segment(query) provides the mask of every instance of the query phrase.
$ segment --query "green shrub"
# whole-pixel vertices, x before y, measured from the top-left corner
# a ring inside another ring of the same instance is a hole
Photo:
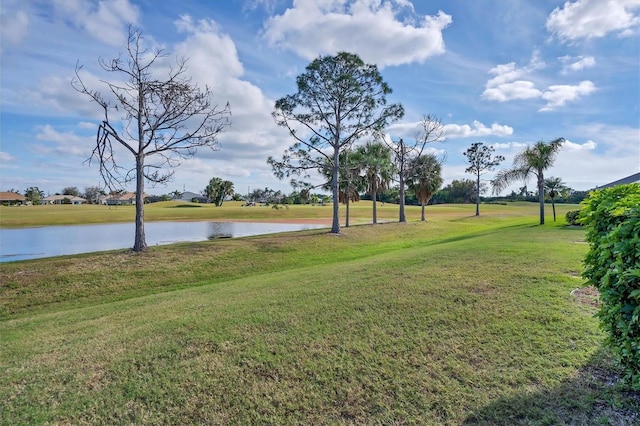
[[[580,216],[580,210],[570,210],[572,211],[567,211],[566,216],[565,214],[566,222],[569,225],[578,226],[582,225],[579,220]]]
[[[602,326],[607,333],[607,342],[613,349],[625,370],[625,378],[634,390],[640,390],[640,184],[618,186],[593,192],[586,201],[580,217],[583,224],[587,226],[587,240],[591,247],[585,258],[585,267],[584,277],[599,290],[602,304],[598,315]]]

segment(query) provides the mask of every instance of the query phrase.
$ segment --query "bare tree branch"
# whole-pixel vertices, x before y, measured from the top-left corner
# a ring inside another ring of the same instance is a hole
[[[175,66],[170,66],[165,79],[158,79],[154,72],[157,65],[169,55],[160,48],[152,51],[144,46],[142,33],[130,26],[128,39],[124,54],[110,60],[99,58],[98,62],[103,71],[114,75],[114,79],[99,80],[104,84],[111,99],[106,98],[100,91],[87,87],[80,75],[81,65],[76,65],[75,76],[71,83],[73,88],[101,106],[104,118],[98,128],[95,147],[88,162],[96,161],[99,165],[101,175],[108,188],[123,188],[127,182],[136,181],[136,232],[134,251],[140,251],[146,248],[144,233],[144,209],[143,198],[145,181],[155,184],[169,182],[175,173],[173,169],[184,159],[194,155],[198,148],[219,149],[218,135],[230,124],[230,107],[228,103],[222,108],[211,103],[212,94],[208,87],[201,91],[187,76],[186,59],[178,59]],[[133,159],[134,167],[124,167],[119,164],[126,161],[115,150],[114,145],[123,147]]]

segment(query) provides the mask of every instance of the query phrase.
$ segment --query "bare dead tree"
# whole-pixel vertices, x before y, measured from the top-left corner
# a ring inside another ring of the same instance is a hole
[[[176,59],[175,65],[169,67],[163,79],[155,77],[166,65],[165,60],[169,55],[161,49],[152,50],[143,46],[142,31],[130,28],[125,54],[111,60],[99,59],[99,65],[105,72],[115,74],[112,81],[101,80],[107,87],[106,95],[99,91],[88,87],[80,76],[82,66],[77,64],[72,86],[75,90],[88,96],[102,108],[104,118],[97,128],[96,143],[88,162],[97,161],[104,184],[111,190],[120,189],[128,182],[136,181],[136,226],[133,250],[139,252],[147,248],[144,229],[144,195],[145,181],[155,184],[169,182],[174,174],[174,169],[183,159],[193,156],[199,148],[219,149],[218,135],[230,124],[230,108],[228,103],[222,108],[211,103],[212,93],[207,86],[202,92],[187,76],[186,58]],[[135,159],[135,167],[124,167],[125,162],[117,150],[119,145]]]
[[[442,123],[440,119],[433,115],[429,114],[423,116],[421,120],[419,129],[414,136],[414,141],[410,143],[405,142],[402,138],[395,142],[390,143],[389,147],[393,150],[395,163],[398,175],[399,189],[399,222],[406,222],[405,207],[405,192],[407,179],[415,172],[409,168],[410,161],[422,155],[428,144],[436,142],[442,142],[446,141],[446,134]]]

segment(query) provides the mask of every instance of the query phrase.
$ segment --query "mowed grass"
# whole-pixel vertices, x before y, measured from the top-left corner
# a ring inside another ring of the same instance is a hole
[[[602,345],[593,307],[578,303],[570,292],[580,286],[581,259],[586,251],[583,230],[564,227],[562,221],[537,227],[536,205],[511,206],[486,206],[486,215],[476,219],[469,205],[428,209],[429,222],[392,223],[349,227],[339,237],[320,230],[269,236],[155,247],[140,255],[122,251],[1,264],[0,423],[5,424],[429,424],[636,424],[639,399],[610,383],[617,372]]]
[[[170,201],[145,204],[145,221],[216,220],[280,220],[304,218],[308,219],[331,218],[331,205],[292,205],[275,209],[271,206],[261,206],[245,207],[242,202],[226,202],[220,207],[210,204],[203,204]],[[135,206],[73,205],[39,205],[37,206],[0,206],[0,227],[17,227],[63,225],[133,222],[135,218]],[[354,209],[371,217],[371,202],[362,203]],[[393,207],[389,205],[382,210],[397,218],[397,206]]]
[[[226,202],[220,207],[210,204],[201,204],[170,201],[149,204],[145,205],[145,221],[250,220],[266,220],[271,221],[332,219],[332,204],[318,205],[289,205],[276,209],[271,206],[244,207],[242,202]],[[8,228],[42,226],[133,222],[135,218],[135,206],[69,205],[39,205],[37,206],[0,206],[0,227]],[[503,210],[507,207],[508,215],[531,215],[535,208],[535,204],[517,202],[508,206],[494,205],[481,205],[481,213],[485,216],[504,214]],[[438,205],[426,207],[427,218],[452,215],[464,217],[475,214],[474,205]],[[371,223],[372,205],[370,201],[361,201],[350,205],[350,224]],[[378,221],[398,221],[398,206],[394,204],[377,204]],[[406,213],[409,221],[420,219],[420,208],[416,206],[406,206]],[[574,205],[558,205],[559,218],[568,210],[578,208]],[[341,224],[345,224],[346,207],[342,204],[340,208]]]

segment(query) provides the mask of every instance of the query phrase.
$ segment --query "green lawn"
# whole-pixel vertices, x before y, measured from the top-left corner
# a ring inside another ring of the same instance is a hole
[[[170,201],[149,204],[145,205],[145,221],[211,220],[277,220],[282,221],[294,219],[330,219],[332,215],[332,208],[330,204],[322,205],[291,205],[275,209],[269,206],[242,207],[242,202],[225,202],[221,208],[210,204],[199,204]],[[41,205],[37,206],[0,206],[0,227],[12,228],[17,227],[127,222],[133,222],[135,217],[135,206],[69,205]],[[447,217],[451,215],[462,217],[473,215],[475,211],[475,205],[448,205],[426,206],[427,221],[432,217]],[[372,206],[370,200],[350,204],[350,218],[352,224],[371,223]],[[524,216],[535,214],[536,203],[517,202],[508,205],[507,214],[511,216],[519,215]],[[393,204],[378,204],[378,221],[398,221],[398,206]],[[486,216],[504,215],[505,206],[489,204],[481,206],[481,215]],[[420,219],[420,207],[407,205],[406,212],[408,221]],[[563,205],[557,205],[559,218],[564,218],[564,214],[567,210],[579,208],[575,205]],[[345,205],[340,206],[341,224],[345,223]],[[552,221],[551,206],[547,206],[547,219]]]
[[[177,220],[280,220],[302,218],[331,218],[331,206],[294,205],[277,209],[265,206],[243,207],[241,202],[225,202],[221,208],[211,204],[201,204],[170,201],[154,203],[145,205],[145,217],[146,221]],[[135,217],[135,206],[72,205],[40,205],[36,206],[0,206],[0,227],[13,227],[59,225],[125,222],[133,222]],[[370,217],[371,203],[360,203],[354,210],[365,212]],[[393,217],[397,217],[397,206],[386,206],[382,211],[387,211]]]
[[[419,209],[410,209],[410,223],[353,226],[338,236],[319,230],[288,234],[155,247],[140,255],[122,251],[0,264],[0,423],[5,424],[420,424],[636,424],[640,402],[638,396],[615,386],[616,371],[603,344],[593,307],[579,302],[570,293],[581,285],[581,260],[587,249],[582,229],[564,227],[564,220],[538,227],[535,203],[504,206],[482,206],[480,218],[473,217],[473,206],[428,206],[428,223],[418,223]],[[269,220],[280,214],[300,219],[319,210],[330,216],[330,207],[309,207],[308,211],[262,209]],[[353,209],[355,221],[367,222],[370,204]],[[396,218],[397,206],[384,206],[382,218]],[[181,210],[213,212],[217,209],[208,207]]]

